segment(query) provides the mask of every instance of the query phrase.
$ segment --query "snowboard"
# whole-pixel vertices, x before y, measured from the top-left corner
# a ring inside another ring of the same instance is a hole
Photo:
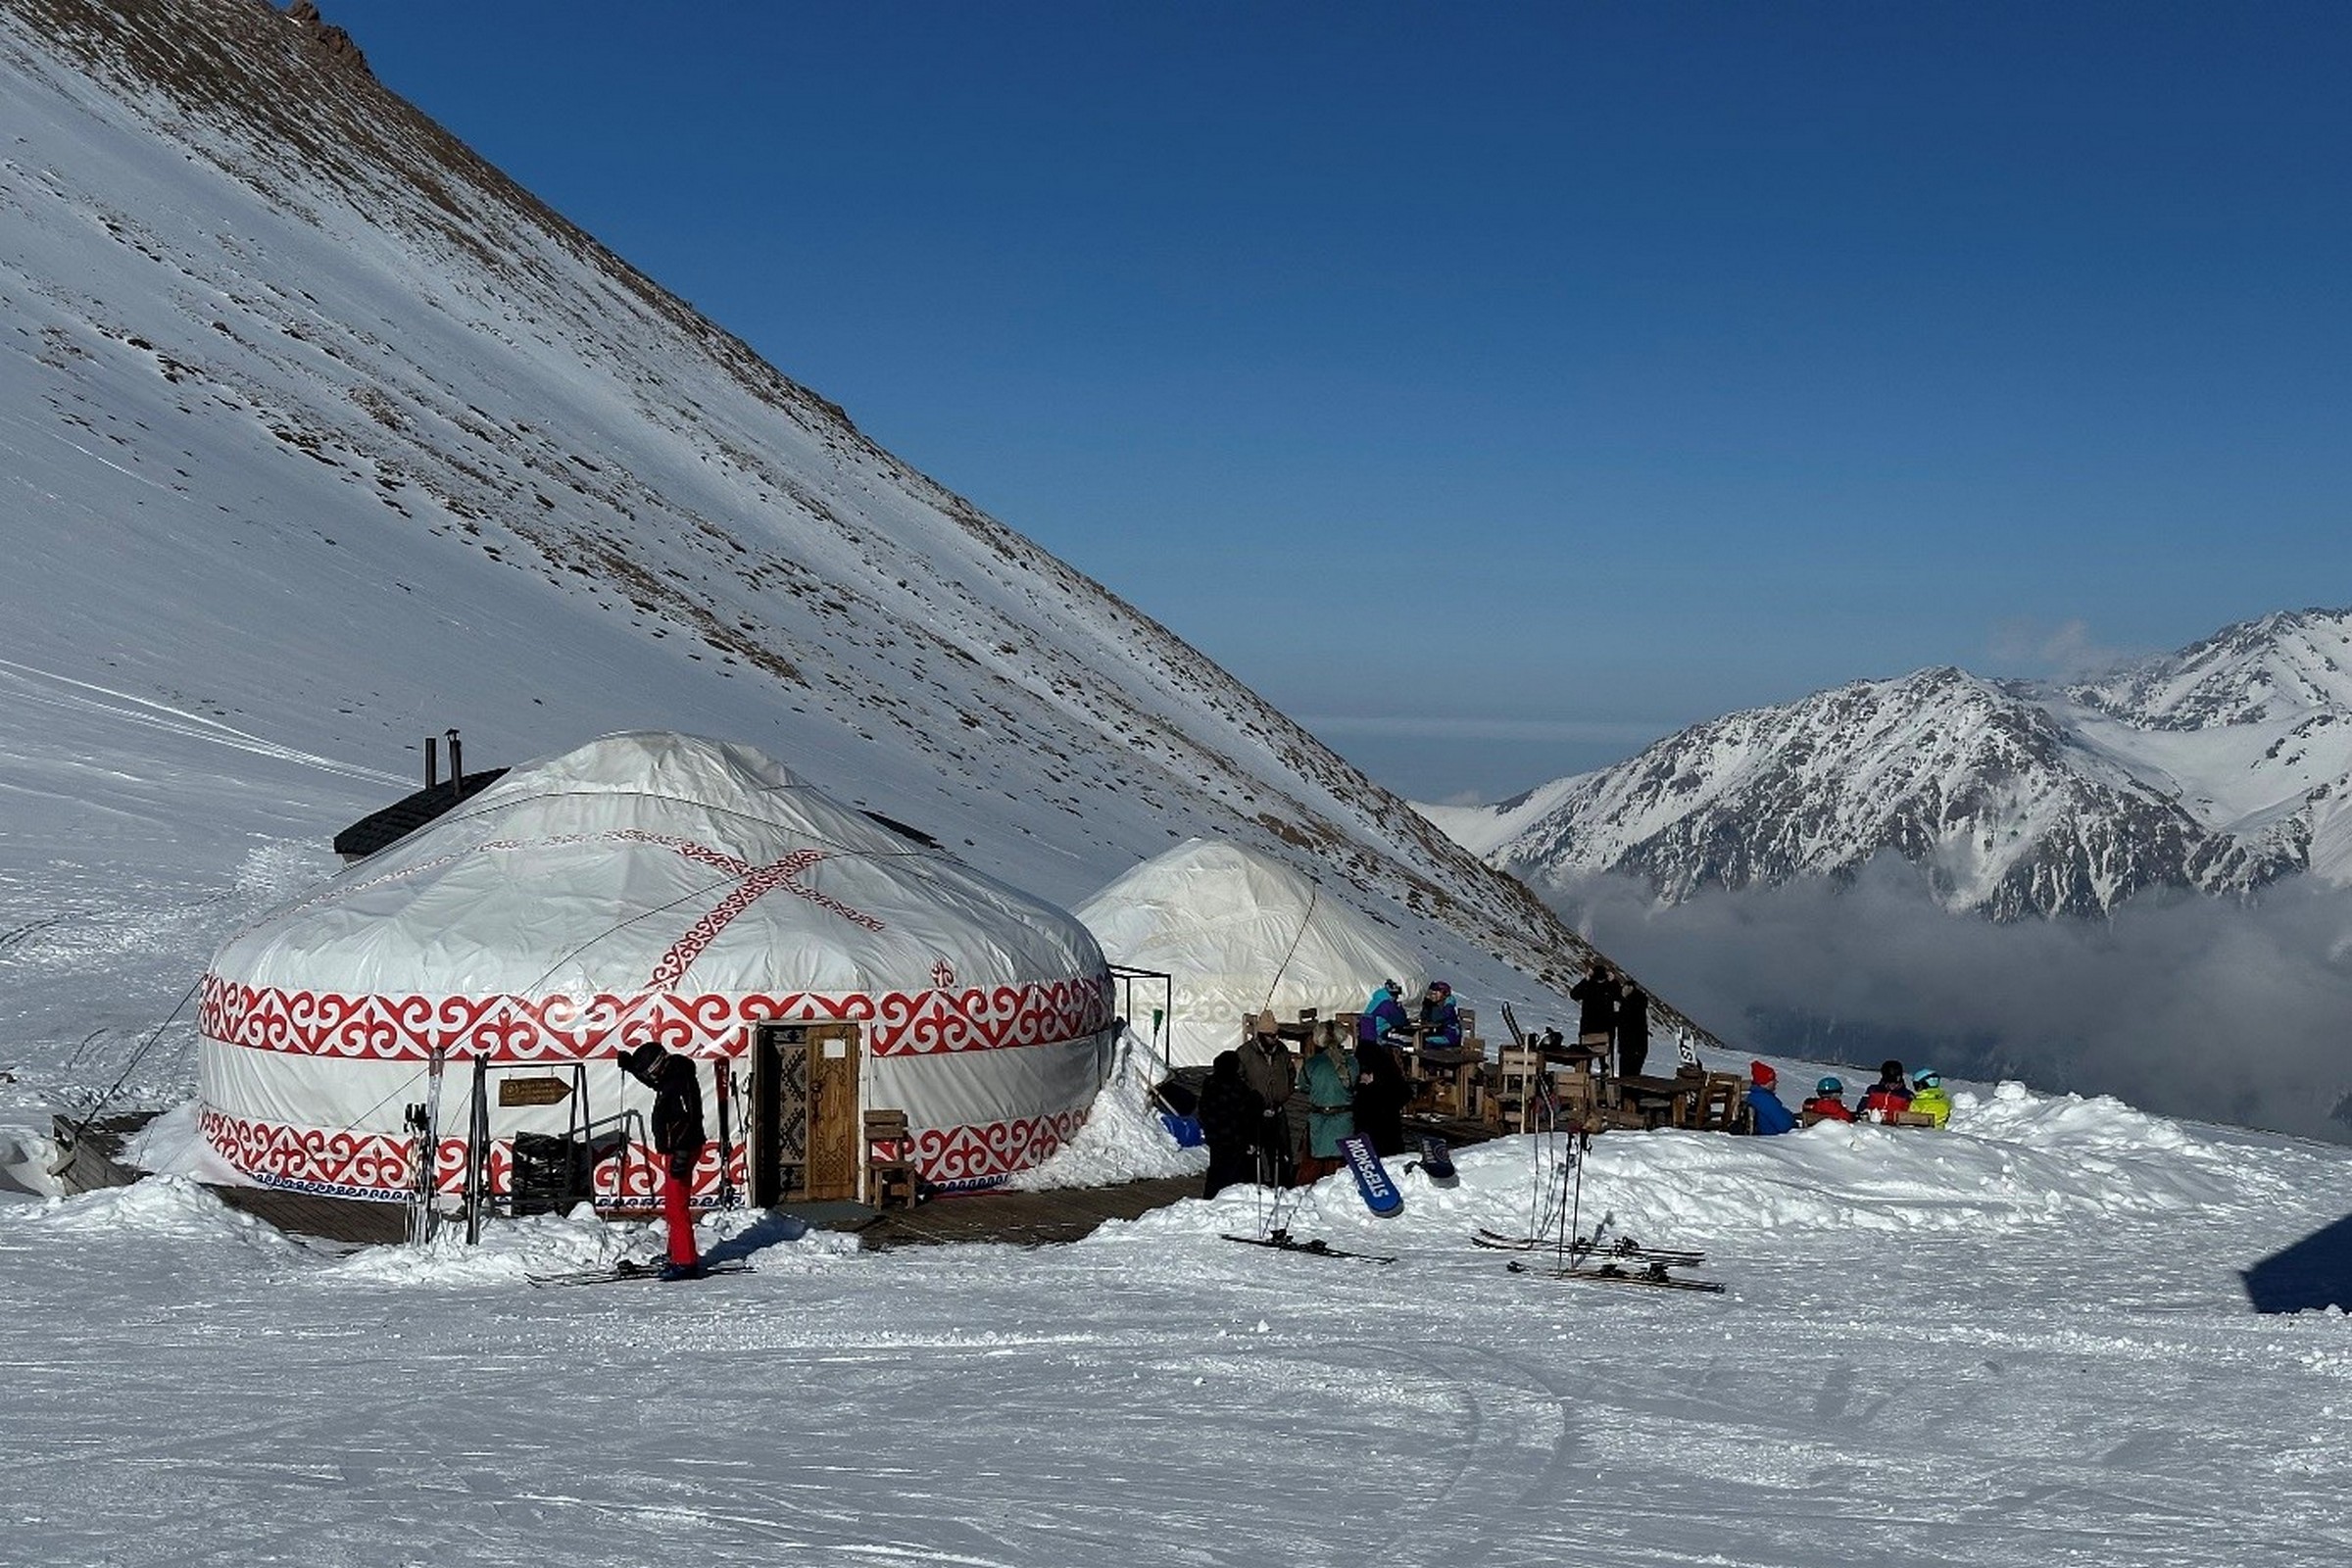
[[[1419,1169],[1435,1184],[1442,1187],[1458,1186],[1458,1177],[1448,1146],[1444,1139],[1425,1134],[1421,1141],[1421,1155],[1417,1161],[1408,1162],[1406,1169]]]
[[[1402,1206],[1401,1195],[1364,1134],[1356,1133],[1342,1139],[1340,1148],[1365,1204],[1376,1216],[1387,1217],[1396,1214]]]

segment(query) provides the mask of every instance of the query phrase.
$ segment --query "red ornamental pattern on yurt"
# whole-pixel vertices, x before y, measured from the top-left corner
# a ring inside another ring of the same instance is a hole
[[[345,1059],[422,1060],[441,1049],[454,1059],[515,1062],[591,1059],[615,1054],[626,1039],[651,1038],[671,1050],[707,1056],[734,1054],[749,1024],[766,1021],[854,1021],[865,1024],[866,1050],[874,1056],[903,1056],[1065,1043],[1096,1035],[1110,1025],[1114,999],[1108,976],[953,990],[832,995],[806,992],[685,995],[656,991],[590,998],[354,994],[246,986],[208,972],[201,985],[199,1024],[208,1039],[250,1049]]]
[[[200,1134],[222,1155],[265,1184],[320,1192],[404,1196],[413,1185],[412,1143],[406,1136],[304,1127],[241,1117],[210,1108],[199,1116]],[[917,1138],[917,1157],[926,1179],[943,1188],[988,1185],[1050,1156],[1074,1134],[1085,1112],[1074,1109],[1045,1116],[923,1131]],[[658,1201],[662,1158],[650,1145],[632,1142],[622,1158],[601,1159],[595,1169],[593,1200],[601,1207],[649,1207]],[[465,1191],[466,1146],[462,1139],[443,1139],[436,1150],[434,1184],[439,1193],[455,1195]],[[721,1188],[722,1150],[714,1143],[708,1146],[694,1172],[692,1191],[697,1200],[715,1200]],[[489,1191],[509,1191],[512,1145],[500,1140],[492,1144],[488,1163]],[[728,1177],[739,1191],[748,1182],[747,1150],[736,1148]]]

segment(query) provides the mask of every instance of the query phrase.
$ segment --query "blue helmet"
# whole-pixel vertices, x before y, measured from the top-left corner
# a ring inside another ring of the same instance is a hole
[[[1826,1096],[1841,1095],[1843,1091],[1842,1081],[1835,1076],[1826,1076],[1818,1080],[1816,1087],[1817,1095]]]
[[[1940,1086],[1940,1074],[1932,1069],[1924,1069],[1914,1075],[1913,1082],[1916,1088],[1929,1088]]]

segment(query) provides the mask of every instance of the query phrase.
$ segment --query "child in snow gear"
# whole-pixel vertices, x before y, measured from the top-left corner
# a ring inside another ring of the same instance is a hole
[[[1943,1088],[1939,1074],[1930,1069],[1923,1069],[1913,1078],[1914,1092],[1907,1108],[1915,1114],[1926,1114],[1932,1117],[1934,1126],[1940,1128],[1947,1124],[1952,1108],[1952,1102],[1948,1091]]]
[[[1278,1035],[1279,1025],[1272,1011],[1263,1011],[1254,1019],[1253,1032],[1239,1054],[1241,1077],[1259,1097],[1260,1108],[1253,1134],[1258,1181],[1265,1186],[1288,1186],[1296,1179],[1297,1163],[1287,1107],[1296,1086],[1295,1071],[1288,1044]]]
[[[1400,1001],[1401,989],[1394,979],[1386,979],[1375,990],[1356,1019],[1356,1039],[1358,1044],[1377,1044],[1393,1033],[1409,1032],[1411,1024]]]
[[[690,1196],[694,1172],[708,1142],[699,1077],[691,1057],[665,1053],[659,1044],[646,1039],[630,1047],[620,1058],[625,1071],[656,1093],[650,1127],[656,1151],[663,1156],[664,1175],[662,1198],[667,1243],[667,1261],[662,1270],[663,1279],[700,1278],[704,1272],[694,1237]]]
[[[1336,1022],[1327,1022],[1319,1027],[1317,1049],[1302,1066],[1299,1084],[1307,1099],[1307,1157],[1300,1162],[1299,1181],[1309,1184],[1342,1168],[1344,1161],[1341,1143],[1354,1133],[1353,1090],[1358,1074],[1356,1058],[1348,1049]]]
[[[1754,1132],[1758,1135],[1776,1135],[1793,1131],[1797,1124],[1795,1118],[1776,1095],[1777,1073],[1770,1065],[1760,1060],[1751,1061],[1751,1081],[1746,1100]]]
[[[1421,1002],[1419,1026],[1423,1045],[1451,1051],[1459,1049],[1462,1036],[1458,1007],[1448,981],[1432,981]]]
[[[1889,1059],[1883,1064],[1879,1081],[1866,1092],[1860,1106],[1862,1118],[1882,1122],[1892,1121],[1896,1115],[1911,1108],[1912,1091],[1899,1060]]]
[[[1842,1101],[1843,1086],[1841,1080],[1834,1076],[1828,1076],[1818,1080],[1815,1096],[1801,1103],[1800,1113],[1813,1116],[1819,1119],[1851,1122],[1855,1119],[1854,1113]]]
[[[1243,1057],[1237,1051],[1219,1053],[1199,1098],[1198,1116],[1210,1156],[1202,1193],[1204,1199],[1216,1197],[1223,1188],[1258,1179],[1257,1152],[1262,1105],[1260,1095],[1245,1080]]]

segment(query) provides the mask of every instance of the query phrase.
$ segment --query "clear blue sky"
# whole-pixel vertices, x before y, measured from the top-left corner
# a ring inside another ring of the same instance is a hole
[[[624,256],[851,414],[871,436],[1165,621],[1390,785],[1424,799],[1498,796],[1617,758],[1694,719],[1943,662],[1989,673],[2041,674],[2084,652],[2167,649],[2270,609],[2352,603],[2352,5],[1562,3],[1525,6],[930,3],[691,6],[613,0],[324,0],[387,82]]]

